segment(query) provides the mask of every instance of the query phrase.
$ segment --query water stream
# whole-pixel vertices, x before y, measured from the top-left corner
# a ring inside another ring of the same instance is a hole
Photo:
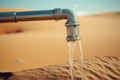
[[[79,42],[79,46],[80,50],[79,48],[80,52],[79,51],[80,55],[80,60],[81,72],[81,80],[84,80],[84,75],[83,71],[84,73],[83,68],[84,64],[83,66],[84,63],[83,58],[83,51],[82,44],[82,40],[77,41]]]
[[[69,42],[68,43],[68,47],[69,49],[68,54],[69,52],[69,57],[70,69],[70,80],[74,80],[74,49],[76,45],[76,42],[71,41]]]
[[[68,47],[69,49],[68,54],[69,52],[69,56],[70,70],[70,77],[71,75],[70,80],[75,80],[74,77],[75,77],[74,66],[74,61],[75,49],[77,41],[71,41],[69,42],[68,43]],[[83,80],[83,66],[82,68],[83,64],[83,57],[82,44],[81,40],[77,42],[79,43],[79,46],[80,55],[80,59],[81,73],[81,80]]]

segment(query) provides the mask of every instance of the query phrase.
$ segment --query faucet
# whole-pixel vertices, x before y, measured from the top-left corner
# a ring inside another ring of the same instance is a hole
[[[54,8],[56,9],[48,10],[32,11],[28,11],[14,12],[16,11],[12,12],[0,12],[0,23],[14,22],[25,21],[30,21],[45,20],[54,20],[58,21],[56,20],[66,19],[67,21],[65,24],[65,25],[67,29],[67,36],[66,38],[67,42],[71,41],[75,41],[80,40],[79,29],[79,19],[78,21],[77,16],[74,11],[73,11],[69,9]]]

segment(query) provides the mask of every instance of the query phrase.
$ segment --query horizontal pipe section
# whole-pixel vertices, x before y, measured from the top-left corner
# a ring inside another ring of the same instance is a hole
[[[78,21],[75,19],[77,19],[76,14],[72,11],[68,9],[62,9],[58,8],[56,9],[51,10],[47,10],[33,11],[29,11],[15,12],[0,12],[0,23],[7,22],[11,22],[26,21],[31,21],[36,20],[34,21],[39,20],[57,20],[66,19],[70,21],[76,21],[74,22]]]
[[[67,29],[67,36],[68,34],[67,39],[67,41],[75,41],[80,39],[79,34],[79,20],[77,18],[76,14],[74,13],[75,12],[69,9],[65,9],[55,8],[57,9],[48,10],[34,11],[30,11],[14,12],[0,12],[0,23],[11,22],[27,21],[31,21],[44,20],[57,20],[66,19],[67,21],[65,25],[66,25]]]
[[[15,12],[0,12],[0,23],[7,22],[15,22],[15,18],[16,14]]]
[[[50,20],[54,19],[53,16],[53,10],[44,10],[42,11],[32,11],[20,12],[16,12],[16,21],[27,21],[40,20]]]

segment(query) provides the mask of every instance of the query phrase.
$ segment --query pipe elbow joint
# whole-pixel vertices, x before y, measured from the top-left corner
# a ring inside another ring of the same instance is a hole
[[[63,16],[66,16],[67,17],[67,21],[65,25],[68,26],[73,26],[71,25],[76,26],[74,25],[79,26],[79,20],[77,19],[77,15],[76,14],[73,10],[69,9],[63,9]]]
[[[77,16],[75,12],[69,9],[63,9],[57,8],[59,9],[54,9],[54,12],[55,20],[64,19],[68,20],[67,21],[65,24],[65,25],[67,28],[67,35],[66,39],[68,42],[71,41],[76,41],[80,39],[79,32],[79,19],[78,21]]]
[[[58,8],[54,9],[53,14],[53,15],[55,19],[55,20],[66,19],[67,21],[65,25],[67,26],[74,25],[78,25],[79,27],[79,20],[77,19],[77,15],[76,14],[73,10],[69,9],[65,9]]]

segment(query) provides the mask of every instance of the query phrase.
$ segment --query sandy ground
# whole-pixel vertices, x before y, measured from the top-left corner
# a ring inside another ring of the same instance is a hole
[[[82,71],[83,71],[83,75],[81,75],[81,66],[80,63],[76,62],[75,61],[74,70],[74,80],[81,80],[81,76],[83,76],[83,80],[120,80],[120,57],[112,57],[108,56],[106,57],[96,57],[96,58],[91,60],[89,59],[90,60],[85,60],[83,66],[82,65],[83,70]],[[7,80],[70,80],[70,77],[69,64],[62,64],[62,65],[46,66],[47,67],[33,69],[25,70],[17,72],[13,72],[14,76],[11,77]]]
[[[43,67],[43,66],[54,65],[63,64],[68,61],[68,48],[66,40],[66,35],[65,20],[60,20],[62,21],[38,21],[28,22],[8,23],[0,23],[0,72],[17,71],[27,69]],[[120,18],[118,14],[116,16],[116,12],[111,14],[115,14],[110,16],[111,12],[106,14],[110,15],[108,16],[102,14],[99,16],[81,16],[79,17],[80,23],[80,31],[83,48],[84,59],[92,59],[96,56],[102,57],[105,56],[120,56]],[[75,60],[79,60],[79,48],[77,43],[77,46],[75,50]],[[0,9],[0,11],[7,11],[22,10],[24,9]]]

